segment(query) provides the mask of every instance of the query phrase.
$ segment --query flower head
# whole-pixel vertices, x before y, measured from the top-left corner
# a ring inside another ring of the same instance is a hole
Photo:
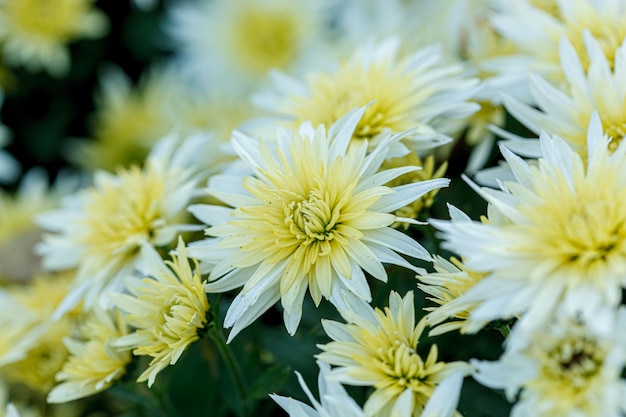
[[[375,390],[364,405],[364,411],[367,416],[391,416],[402,401],[407,403],[401,407],[409,409],[412,416],[419,416],[438,384],[448,376],[466,369],[468,365],[460,362],[448,363],[437,361],[437,346],[433,344],[425,360],[418,352],[419,341],[425,326],[425,320],[415,324],[414,298],[411,290],[404,298],[392,291],[389,298],[389,306],[382,310],[373,308],[362,300],[346,293],[346,303],[348,308],[339,310],[346,323],[323,321],[324,330],[334,340],[328,344],[319,346],[324,352],[318,355],[319,360],[338,366],[331,371],[333,378],[345,384],[372,386]]]
[[[192,205],[189,210],[202,221],[211,225],[205,232],[217,239],[209,239],[192,246],[193,255],[212,266],[207,292],[222,292],[245,285],[227,312],[225,327],[234,326],[230,339],[280,299],[285,310],[284,319],[288,331],[294,334],[301,317],[303,299],[308,289],[316,305],[324,297],[341,305],[340,290],[348,289],[367,301],[372,297],[363,270],[380,280],[386,281],[387,277],[382,261],[420,271],[395,252],[422,259],[431,259],[426,250],[407,236],[389,227],[396,221],[415,221],[396,217],[391,213],[432,190],[447,185],[448,179],[429,180],[392,188],[383,185],[403,174],[417,169],[409,166],[378,172],[390,145],[402,139],[404,134],[388,136],[366,157],[366,143],[355,149],[348,149],[355,128],[366,109],[362,108],[352,111],[331,126],[327,134],[323,126],[314,129],[307,123],[298,131],[279,130],[276,144],[260,143],[239,133],[233,135],[233,144],[237,152],[256,175],[246,177],[219,175],[210,180],[208,192],[235,208],[231,209],[222,206]]]
[[[247,94],[264,79],[271,68],[290,69],[301,67],[314,52],[320,42],[323,29],[322,8],[307,1],[273,0],[248,0],[233,2],[226,0],[219,0],[176,5],[171,9],[168,31],[174,42],[179,46],[181,67],[184,71],[202,82],[209,81],[211,87],[220,88],[224,86]]]
[[[332,372],[328,364],[318,361],[320,370],[318,379],[319,401],[315,399],[300,374],[296,372],[300,385],[312,404],[313,408],[301,402],[288,397],[283,397],[275,394],[270,396],[292,417],[327,417],[331,416],[354,417],[366,417],[363,409],[350,397],[341,384],[332,378]],[[422,417],[453,417],[458,400],[462,381],[461,373],[455,373],[439,384],[435,390],[428,403],[421,414]],[[410,394],[407,390],[392,413],[392,417],[409,416],[413,413]]]
[[[567,38],[563,38],[560,45],[560,61],[567,80],[567,84],[565,90],[537,75],[530,75],[529,79],[532,95],[538,109],[523,103],[512,97],[505,97],[505,103],[508,111],[529,129],[537,134],[544,130],[550,134],[559,136],[584,157],[587,152],[587,127],[594,111],[599,117],[606,135],[612,139],[608,146],[613,151],[626,135],[626,108],[623,104],[626,100],[626,43],[622,44],[614,53],[614,64],[613,68],[608,55],[604,52],[599,41],[590,32],[585,31],[583,35],[590,66],[585,70],[581,58]]]
[[[3,57],[7,63],[22,65],[32,71],[46,69],[53,75],[59,76],[67,72],[70,64],[69,52],[67,48],[68,43],[83,37],[93,38],[103,35],[108,28],[108,22],[103,14],[92,7],[93,0],[59,0],[52,3],[45,0],[5,0],[0,5],[0,43],[2,47]]]
[[[435,147],[449,140],[447,136],[463,125],[463,120],[478,109],[477,105],[468,101],[473,93],[476,80],[461,77],[461,65],[443,65],[437,48],[425,48],[407,57],[398,57],[399,40],[394,38],[376,45],[369,45],[356,51],[351,58],[342,63],[334,71],[309,73],[305,82],[283,76],[274,78],[281,95],[256,98],[262,106],[294,121],[297,125],[308,120],[315,125],[322,124],[329,127],[350,109],[370,104],[353,132],[353,139],[358,143],[367,139],[372,145],[382,132],[398,133],[417,127],[413,133],[404,137],[402,143],[412,151],[416,151]],[[399,156],[408,153],[406,149]]]
[[[616,53],[626,36],[626,28],[623,24],[626,14],[626,5],[620,1],[606,0],[557,0],[553,2],[557,9],[548,10],[537,1],[523,0],[512,2],[499,3],[499,13],[494,14],[491,20],[497,31],[506,39],[511,41],[519,52],[503,59],[498,59],[485,65],[509,78],[519,76],[520,80],[525,80],[525,73],[530,70],[537,72],[553,81],[560,82],[564,81],[564,72],[559,63],[559,43],[562,37],[566,37],[575,49],[585,70],[589,67],[591,57],[586,52],[583,33],[588,30],[598,41],[612,69],[615,63]]]
[[[211,136],[193,135],[182,140],[175,134],[161,140],[151,153],[143,169],[135,166],[125,169],[119,169],[116,175],[102,171],[95,173],[95,184],[68,198],[61,209],[44,213],[38,217],[39,224],[52,233],[44,235],[44,241],[36,247],[43,258],[43,267],[54,270],[77,268],[74,291],[62,308],[68,307],[85,296],[87,309],[98,299],[106,304],[106,290],[121,290],[124,285],[123,279],[134,271],[139,261],[139,249],[144,243],[161,248],[172,243],[179,232],[199,228],[185,223],[185,208],[194,195],[196,185],[213,167],[210,162],[214,156],[206,155],[212,144]]]
[[[135,331],[116,340],[112,346],[133,349],[133,355],[146,355],[152,357],[149,367],[139,376],[138,382],[148,381],[148,386],[152,385],[158,373],[169,365],[174,365],[190,344],[199,339],[198,330],[204,328],[207,322],[207,313],[209,306],[197,261],[192,268],[182,238],[179,237],[176,255],[172,255],[172,261],[163,261],[156,251],[149,245],[144,245],[141,250],[146,267],[144,279],[128,287],[131,294],[115,294],[111,296],[115,304],[127,314],[127,322]]]
[[[518,398],[511,415],[530,415],[540,417],[572,417],[582,415],[592,417],[615,417],[623,415],[626,409],[623,399],[626,383],[621,377],[625,362],[623,329],[626,310],[620,308],[617,313],[611,312],[600,316],[607,327],[601,331],[578,317],[565,315],[556,316],[535,333],[524,345],[514,349],[508,349],[497,362],[475,361],[476,371],[474,377],[483,384],[493,388],[504,389],[510,401]],[[516,327],[509,337],[516,337]]]
[[[500,190],[475,187],[491,206],[489,220],[481,223],[468,221],[458,222],[430,221],[444,233],[444,246],[462,256],[466,268],[487,276],[450,305],[478,303],[468,317],[473,332],[490,320],[513,317],[524,312],[522,320],[529,329],[536,328],[553,314],[557,305],[564,303],[574,310],[593,316],[595,309],[603,304],[615,306],[620,302],[621,288],[626,286],[626,201],[626,179],[623,168],[626,158],[626,147],[620,145],[611,156],[598,116],[593,115],[587,139],[589,159],[587,163],[561,139],[542,134],[540,141],[543,156],[536,165],[529,165],[504,147],[502,151],[515,177],[515,181],[503,181]]]
[[[125,373],[125,367],[131,360],[130,352],[117,348],[112,345],[115,340],[127,333],[123,317],[118,311],[106,311],[96,307],[80,327],[80,339],[68,338],[64,340],[69,356],[62,369],[56,376],[56,380],[61,382],[52,389],[47,398],[48,403],[57,403],[70,401],[88,396],[104,390],[110,386]]]

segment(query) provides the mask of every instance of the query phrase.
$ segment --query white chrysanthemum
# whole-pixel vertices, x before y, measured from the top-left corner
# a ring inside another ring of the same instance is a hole
[[[626,382],[621,377],[625,362],[626,342],[623,331],[625,325],[626,311],[620,307],[616,320],[611,313],[596,318],[606,321],[607,327],[600,332],[595,326],[565,315],[547,323],[542,323],[542,328],[529,339],[526,344],[515,350],[507,350],[497,362],[474,361],[477,371],[473,377],[488,387],[505,390],[509,401],[518,400],[511,412],[511,417],[618,417],[626,414]],[[516,326],[510,336],[516,337]]]
[[[83,37],[90,38],[102,36],[108,30],[108,22],[103,14],[92,6],[93,0],[56,0],[53,4],[47,0],[3,0],[0,4],[0,41],[3,58],[7,63],[24,66],[31,71],[45,69],[53,75],[60,76],[68,71],[70,64],[69,43]]]
[[[389,214],[434,189],[447,186],[448,179],[436,179],[391,188],[383,185],[403,174],[418,169],[412,165],[378,172],[390,145],[404,138],[407,133],[387,137],[366,157],[367,144],[348,150],[353,133],[366,108],[351,111],[330,127],[328,134],[322,125],[314,130],[310,124],[303,124],[298,132],[279,129],[276,144],[261,143],[240,133],[233,134],[233,147],[255,175],[246,177],[222,175],[213,177],[209,184],[209,193],[235,208],[205,205],[192,205],[189,210],[203,222],[211,226],[205,233],[216,238],[201,242],[191,248],[192,256],[213,264],[207,291],[220,293],[245,285],[232,304],[226,316],[224,327],[234,326],[230,339],[280,299],[284,308],[284,320],[289,333],[294,333],[300,321],[303,299],[308,289],[316,305],[323,297],[340,304],[340,290],[347,289],[368,301],[372,298],[363,269],[375,278],[386,281],[387,274],[382,261],[420,271],[395,252],[422,259],[431,259],[424,248],[404,234],[389,227],[396,221],[415,222]]]
[[[133,355],[146,355],[152,357],[149,367],[138,377],[137,382],[148,381],[149,387],[153,384],[158,373],[170,365],[174,365],[189,345],[200,338],[198,331],[206,326],[209,305],[197,260],[189,260],[183,240],[179,237],[176,254],[172,256],[172,261],[163,261],[159,254],[149,245],[144,245],[141,249],[145,267],[143,273],[145,278],[130,285],[128,289],[131,294],[112,294],[111,298],[116,305],[127,314],[127,323],[134,327],[135,331],[113,342],[113,346],[133,350]]]
[[[569,41],[563,37],[560,47],[561,64],[569,85],[563,92],[558,85],[551,84],[538,75],[530,75],[531,92],[538,109],[517,101],[512,96],[505,99],[507,110],[530,130],[538,134],[542,130],[560,137],[581,154],[586,154],[587,129],[592,113],[596,111],[602,123],[605,134],[613,139],[608,146],[614,150],[626,135],[626,59],[626,42],[614,52],[612,64],[598,42],[587,30],[584,36],[589,65],[586,72],[580,58]],[[528,150],[532,149],[533,143],[512,141],[512,146]]]
[[[185,210],[195,193],[198,182],[216,166],[210,166],[216,153],[208,154],[213,144],[211,136],[195,135],[182,140],[175,134],[163,139],[153,150],[143,169],[136,166],[119,170],[116,175],[102,171],[96,172],[94,185],[80,191],[66,200],[62,208],[44,213],[38,217],[39,224],[50,233],[44,235],[43,242],[36,247],[43,258],[43,267],[54,271],[76,267],[75,289],[63,307],[69,307],[84,296],[87,309],[99,298],[106,304],[106,291],[122,291],[124,277],[132,274],[139,260],[139,248],[145,243],[159,248],[171,244],[179,233],[186,230],[198,230],[198,226],[188,224]]]
[[[122,315],[117,311],[107,311],[95,307],[80,328],[80,339],[72,338],[65,338],[64,343],[70,355],[62,369],[56,376],[56,381],[62,381],[50,391],[47,397],[48,403],[60,403],[86,397],[105,390],[124,374],[126,365],[131,361],[131,352],[114,347],[113,342],[127,333],[126,325]]]
[[[255,99],[259,105],[291,121],[296,125],[309,120],[315,125],[322,124],[329,127],[350,109],[371,104],[359,122],[353,134],[354,141],[368,140],[372,146],[376,144],[380,134],[388,132],[397,133],[418,127],[413,133],[405,135],[401,142],[405,147],[394,152],[395,156],[402,156],[409,152],[429,149],[451,140],[447,135],[453,134],[463,127],[465,119],[480,107],[471,101],[478,80],[463,77],[461,65],[442,65],[439,47],[427,47],[406,57],[398,57],[399,39],[393,38],[379,44],[367,46],[357,50],[350,58],[331,71],[310,72],[305,82],[276,72],[273,77],[276,92],[259,95]]]
[[[491,20],[494,26],[502,36],[516,45],[519,53],[486,63],[489,68],[496,70],[507,77],[517,76],[520,83],[526,84],[526,71],[534,71],[554,81],[560,82],[564,80],[564,74],[559,61],[559,43],[562,36],[567,37],[577,52],[585,69],[589,67],[589,57],[584,48],[583,31],[588,30],[598,40],[612,68],[616,52],[626,36],[626,27],[623,23],[626,18],[626,2],[619,0],[553,0],[558,8],[550,10],[535,0],[499,2],[500,13],[495,13]]]
[[[562,303],[589,316],[602,304],[616,306],[620,303],[622,287],[626,285],[626,173],[623,168],[626,161],[626,146],[619,146],[611,156],[598,118],[595,114],[591,120],[587,139],[588,163],[561,139],[543,134],[540,141],[543,156],[536,165],[529,165],[506,149],[501,150],[517,180],[501,183],[502,191],[475,187],[501,218],[493,222],[449,222],[432,220],[433,225],[443,231],[444,247],[460,255],[468,269],[487,274],[484,279],[451,304],[478,303],[469,316],[468,331],[474,331],[490,320],[513,317],[525,312],[521,320],[528,329],[537,328],[552,315],[556,306]]]
[[[290,70],[307,67],[319,46],[324,29],[323,7],[318,4],[301,0],[248,0],[238,1],[220,0],[182,3],[172,6],[167,30],[178,50],[182,70],[199,82],[208,82],[212,88],[224,88],[238,91],[246,95],[256,86],[266,78],[268,70],[275,68]]]
[[[347,393],[340,383],[332,378],[330,366],[323,362],[317,362],[320,369],[318,380],[318,386],[320,401],[316,400],[300,374],[296,372],[300,385],[307,396],[313,407],[294,399],[273,394],[269,396],[287,412],[290,417],[332,417],[336,416],[349,417],[365,417],[363,410]],[[438,385],[420,416],[425,417],[452,417],[456,408],[463,379],[461,373],[455,373]],[[390,417],[407,417],[412,414],[411,403],[411,396],[404,394],[400,405]]]
[[[420,338],[425,327],[424,319],[416,324],[413,291],[408,292],[404,298],[392,291],[389,297],[389,306],[382,310],[373,308],[364,301],[351,294],[344,294],[346,307],[338,310],[347,324],[325,320],[322,323],[326,333],[334,340],[328,344],[319,346],[324,352],[318,355],[319,360],[338,366],[330,372],[332,378],[347,384],[361,386],[371,386],[375,389],[364,405],[364,412],[366,416],[386,417],[396,415],[411,416],[420,416],[439,383],[453,374],[469,371],[469,365],[462,362],[445,363],[437,361],[438,350],[436,345],[432,345],[425,360],[417,352]],[[450,401],[450,396],[453,400],[458,391],[445,398],[439,398],[440,403],[430,407],[448,411],[442,414],[449,415],[455,414],[456,401]],[[456,388],[460,390],[460,382]]]

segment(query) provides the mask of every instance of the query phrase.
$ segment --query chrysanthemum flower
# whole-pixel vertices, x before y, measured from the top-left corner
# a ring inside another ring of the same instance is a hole
[[[614,150],[626,135],[626,59],[626,43],[622,44],[614,53],[612,65],[599,43],[589,32],[585,32],[584,37],[589,64],[586,72],[579,56],[567,39],[563,37],[560,47],[560,61],[568,83],[564,91],[557,85],[551,84],[541,77],[531,74],[529,79],[532,94],[538,109],[520,102],[512,97],[506,97],[505,102],[508,111],[529,129],[538,134],[542,130],[560,137],[581,154],[586,154],[587,129],[592,113],[596,111],[602,123],[605,134],[613,139],[608,146]],[[516,141],[515,145],[528,149],[532,144]]]
[[[493,213],[501,217],[499,221],[473,222],[451,222],[431,220],[434,226],[443,231],[444,247],[460,255],[468,269],[488,275],[464,295],[449,304],[479,303],[469,315],[468,331],[475,331],[487,322],[498,318],[510,318],[523,313],[522,321],[528,330],[537,328],[552,315],[556,306],[562,303],[586,316],[593,316],[595,309],[602,305],[616,306],[620,303],[622,287],[626,286],[626,203],[626,176],[623,168],[626,161],[626,146],[619,146],[611,156],[598,116],[593,115],[587,137],[588,163],[561,139],[543,134],[540,139],[543,156],[536,165],[529,165],[504,147],[502,151],[517,180],[501,182],[501,190],[475,187],[492,207]]]
[[[350,109],[371,104],[359,122],[353,134],[354,141],[368,140],[374,146],[380,134],[386,132],[398,133],[418,127],[413,133],[405,135],[401,142],[406,148],[396,151],[394,156],[402,156],[410,151],[418,151],[435,147],[450,140],[448,136],[463,127],[465,119],[478,109],[478,105],[469,101],[474,93],[477,80],[463,77],[461,65],[442,65],[439,50],[435,47],[425,48],[407,57],[398,57],[399,39],[393,38],[376,45],[370,45],[360,49],[333,71],[309,73],[305,82],[282,74],[275,74],[276,93],[261,94],[255,99],[259,105],[293,121],[296,125],[309,120],[315,125],[322,124],[329,126],[334,123]]]
[[[112,310],[106,311],[96,307],[91,312],[79,329],[80,339],[74,338],[65,338],[64,343],[70,355],[62,369],[56,376],[56,380],[61,382],[50,391],[46,400],[50,403],[61,403],[89,396],[102,391],[111,386],[115,380],[124,375],[126,365],[131,361],[131,352],[112,346],[113,342],[127,333],[126,327],[123,316],[117,311]]]
[[[332,416],[353,417],[365,417],[363,410],[347,393],[343,387],[331,376],[330,366],[323,362],[317,362],[320,369],[318,380],[318,385],[320,401],[316,400],[300,374],[296,372],[300,385],[310,401],[313,407],[289,397],[284,397],[274,394],[270,396],[287,412],[290,417],[328,417]],[[457,372],[439,384],[432,395],[421,416],[426,417],[453,417],[458,400],[463,377]],[[412,414],[411,396],[406,392],[397,408],[397,416],[408,416]]]
[[[157,252],[149,245],[144,245],[141,250],[146,269],[144,273],[145,278],[139,282],[135,282],[127,288],[131,294],[114,294],[110,296],[116,305],[127,314],[127,322],[135,331],[116,340],[112,345],[119,348],[133,349],[133,355],[146,355],[152,357],[149,367],[138,377],[138,382],[148,381],[148,387],[153,384],[158,373],[168,366],[175,364],[190,344],[199,339],[198,330],[204,328],[207,322],[207,313],[209,306],[197,260],[191,265],[183,240],[179,237],[176,255],[172,255],[172,261],[163,261]]]
[[[215,156],[208,153],[213,143],[210,136],[196,135],[181,140],[176,134],[165,138],[154,148],[143,169],[136,166],[119,170],[116,175],[101,171],[95,173],[95,184],[69,197],[61,209],[47,212],[38,217],[39,224],[49,232],[37,248],[43,259],[44,268],[55,270],[77,268],[75,288],[64,304],[62,309],[69,307],[84,297],[88,309],[98,298],[106,304],[106,291],[121,291],[124,286],[124,277],[132,274],[139,260],[139,248],[144,244],[162,247],[172,244],[180,231],[197,230],[198,226],[186,224],[185,210],[194,195],[197,183],[211,170],[217,168],[210,163]]]
[[[372,297],[363,269],[377,279],[386,281],[387,275],[382,261],[420,271],[395,252],[421,259],[430,259],[428,251],[404,234],[388,227],[396,221],[416,222],[389,214],[435,189],[448,185],[448,179],[429,180],[392,188],[382,185],[405,173],[414,171],[416,167],[407,166],[378,172],[391,144],[403,139],[407,133],[387,137],[366,156],[367,144],[348,150],[355,129],[366,108],[351,111],[330,127],[328,134],[322,125],[314,130],[310,124],[303,124],[299,131],[278,130],[276,145],[260,142],[239,133],[233,134],[233,147],[255,175],[246,177],[221,175],[210,178],[209,193],[233,207],[192,205],[189,210],[203,222],[212,226],[205,233],[218,239],[208,239],[192,247],[193,256],[212,264],[207,292],[223,292],[245,285],[227,312],[224,326],[233,328],[230,339],[280,299],[284,310],[284,322],[290,334],[295,332],[301,317],[303,299],[308,289],[317,306],[323,297],[341,305],[340,290],[346,289],[369,301]]]
[[[210,87],[235,90],[246,95],[256,86],[266,78],[268,70],[275,68],[290,70],[305,68],[321,44],[324,28],[323,6],[300,0],[247,0],[234,2],[227,0],[217,0],[175,5],[170,11],[170,19],[167,29],[179,52],[181,69],[199,82],[209,82]]]
[[[347,308],[338,310],[347,324],[326,320],[322,322],[325,331],[334,340],[328,344],[319,346],[324,352],[318,355],[319,360],[338,366],[331,371],[332,378],[346,384],[362,386],[371,386],[375,389],[364,405],[365,416],[391,417],[399,408],[406,411],[398,415],[419,416],[439,383],[452,374],[469,370],[469,365],[462,362],[437,362],[438,348],[433,344],[425,360],[417,352],[420,338],[425,327],[425,320],[415,323],[415,316],[413,292],[408,292],[404,298],[392,291],[389,297],[389,306],[382,310],[373,308],[364,301],[351,294],[346,294]],[[449,415],[454,412],[454,407],[450,407],[449,398],[439,398],[443,403],[431,407],[451,408]]]
[[[518,53],[510,57],[495,60],[487,65],[508,77],[518,74],[521,81],[525,82],[525,75],[528,70],[535,71],[554,81],[561,82],[564,78],[558,55],[560,38],[564,35],[571,42],[579,56],[584,69],[589,68],[590,58],[584,48],[583,31],[588,30],[598,40],[612,69],[614,65],[615,53],[626,37],[626,26],[622,23],[626,17],[626,2],[610,0],[557,0],[553,2],[559,10],[548,11],[535,0],[521,0],[509,2],[501,2],[497,5],[501,12],[494,14],[491,20],[494,26],[502,36],[517,45]]]
[[[92,7],[93,0],[57,0],[53,3],[43,0],[5,0],[0,3],[0,42],[5,62],[16,65],[22,65],[33,72],[44,68],[54,76],[61,76],[69,69],[70,58],[67,46],[71,42],[81,38],[95,38],[103,35],[108,30],[108,22],[104,14]]]
[[[625,362],[626,343],[623,332],[626,310],[620,308],[616,319],[606,315],[595,318],[604,320],[607,327],[600,332],[595,325],[563,315],[547,323],[542,323],[542,328],[520,349],[509,350],[496,362],[474,361],[477,370],[474,376],[481,383],[494,389],[504,389],[510,402],[517,399],[510,416],[528,417],[616,417],[624,415],[626,411],[625,395],[626,383],[621,377]],[[515,326],[510,336],[515,338],[516,332]]]

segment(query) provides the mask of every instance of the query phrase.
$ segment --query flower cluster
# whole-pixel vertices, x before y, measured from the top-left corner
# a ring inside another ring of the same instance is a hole
[[[623,297],[626,279],[626,0],[443,0],[435,2],[399,0],[256,0],[134,1],[122,18],[105,3],[83,0],[0,0],[0,222],[0,416],[127,416],[162,415],[269,416],[283,410],[293,417],[420,417],[617,417],[626,415],[626,312]],[[309,403],[294,386],[297,379]]]

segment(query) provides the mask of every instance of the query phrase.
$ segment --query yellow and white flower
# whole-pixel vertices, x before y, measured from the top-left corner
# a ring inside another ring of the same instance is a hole
[[[508,57],[496,59],[485,65],[508,78],[517,77],[520,84],[526,84],[526,72],[534,71],[556,83],[564,82],[564,73],[559,62],[559,43],[563,35],[570,41],[580,58],[583,68],[587,69],[591,61],[585,49],[583,33],[588,30],[598,41],[607,58],[609,64],[613,69],[616,52],[626,37],[626,26],[622,23],[626,17],[626,2],[610,0],[553,0],[557,7],[550,10],[535,0],[522,0],[509,2],[498,2],[499,13],[494,14],[491,20],[497,31],[505,38],[515,44],[518,52]]]
[[[370,105],[354,131],[353,138],[356,143],[366,140],[374,146],[381,134],[387,132],[397,133],[416,128],[414,132],[406,135],[400,143],[404,146],[389,156],[403,156],[408,153],[433,148],[451,140],[450,135],[459,131],[464,125],[465,119],[479,108],[477,104],[470,101],[478,80],[463,77],[461,64],[443,65],[438,47],[427,47],[405,57],[399,56],[400,41],[395,37],[376,45],[369,45],[359,49],[347,60],[331,71],[310,72],[303,81],[284,74],[274,73],[276,93],[258,94],[255,99],[257,104],[291,121],[296,125],[309,120],[313,125],[323,124],[328,127],[352,108]]]
[[[586,70],[581,59],[567,38],[563,38],[560,47],[560,56],[561,64],[567,80],[567,86],[564,91],[557,85],[550,83],[540,76],[531,74],[529,79],[531,90],[537,109],[521,102],[512,97],[505,97],[505,103],[508,111],[530,130],[538,134],[542,130],[562,138],[579,153],[585,156],[587,149],[587,128],[593,112],[597,112],[605,133],[612,139],[608,146],[614,150],[626,135],[626,57],[626,42],[609,56],[605,54],[600,43],[586,30],[584,37],[589,64]],[[509,143],[518,148],[530,150],[533,145],[526,140],[519,141],[513,140]]]
[[[127,333],[126,325],[123,317],[118,311],[112,310],[106,311],[96,307],[91,312],[79,329],[80,339],[74,338],[65,338],[64,343],[69,353],[69,356],[62,369],[56,376],[56,381],[62,381],[50,391],[47,397],[48,403],[60,403],[86,397],[102,391],[109,387],[125,373],[125,368],[132,358],[130,352],[113,346],[113,342]]]
[[[523,329],[534,330],[550,318],[558,305],[562,304],[586,317],[591,317],[600,305],[618,306],[621,299],[621,290],[626,284],[626,173],[623,168],[626,161],[626,146],[620,146],[611,154],[598,117],[595,113],[591,118],[587,139],[587,162],[561,139],[543,134],[540,139],[542,158],[535,164],[530,165],[504,147],[502,151],[515,177],[515,181],[502,181],[500,190],[474,187],[491,204],[491,210],[501,218],[481,223],[431,220],[432,224],[443,232],[444,247],[460,255],[468,269],[487,275],[464,295],[449,303],[453,306],[470,303],[478,304],[469,315],[467,331],[474,332],[491,320],[514,317],[522,313]]]
[[[418,351],[420,338],[425,327],[424,319],[416,324],[413,291],[408,292],[403,299],[398,293],[391,291],[389,298],[389,306],[382,310],[373,308],[363,300],[351,294],[344,294],[347,308],[338,310],[347,323],[324,320],[322,323],[326,333],[334,340],[328,344],[318,346],[324,351],[317,356],[321,361],[338,366],[330,372],[331,378],[350,385],[371,386],[375,389],[364,405],[365,416],[389,417],[394,415],[415,416],[426,415],[424,408],[440,382],[454,374],[468,372],[470,366],[463,362],[454,362],[448,363],[437,361],[438,350],[436,344],[432,345],[425,360]],[[438,399],[439,404],[431,404],[432,408],[447,410],[444,415],[460,414],[455,413],[456,401],[450,400],[458,397],[461,383],[455,386],[457,391]]]
[[[105,15],[92,6],[94,0],[59,0],[52,2],[45,0],[3,0],[0,4],[0,42],[3,59],[7,64],[22,65],[32,72],[44,69],[54,76],[62,76],[68,71],[70,64],[69,43],[81,38],[94,38],[102,36],[108,29],[108,22]]]
[[[556,417],[618,417],[626,413],[626,383],[621,377],[625,362],[626,343],[623,332],[626,316],[626,310],[620,308],[616,315],[614,311],[598,317],[607,322],[608,326],[602,330],[578,318],[565,315],[557,317],[542,326],[525,344],[515,349],[508,349],[497,362],[474,361],[477,370],[473,376],[482,384],[495,389],[504,389],[510,402],[517,400],[511,412],[511,416]],[[516,337],[516,327],[509,337]]]
[[[131,294],[111,294],[112,301],[126,314],[127,323],[136,329],[131,333],[121,337],[111,344],[117,348],[133,349],[133,354],[139,356],[145,355],[152,357],[149,367],[138,377],[138,382],[148,381],[148,387],[153,384],[158,373],[169,365],[174,365],[190,344],[199,339],[198,331],[206,326],[209,306],[198,262],[193,259],[193,266],[188,256],[183,240],[179,237],[176,255],[172,255],[172,261],[163,261],[158,253],[149,245],[143,245],[141,251],[145,266],[144,277],[140,282],[133,282],[128,289]]]
[[[348,290],[369,301],[371,296],[364,270],[376,279],[386,281],[387,273],[381,262],[389,263],[420,271],[395,252],[421,259],[430,259],[428,251],[404,234],[389,227],[396,221],[416,222],[390,214],[434,189],[447,186],[448,179],[434,179],[391,188],[383,185],[401,175],[413,171],[417,167],[407,166],[378,172],[391,144],[403,139],[408,133],[387,136],[367,155],[367,142],[355,148],[348,149],[355,129],[367,108],[352,110],[331,126],[327,133],[322,125],[315,129],[309,124],[303,124],[298,131],[278,130],[275,143],[260,142],[237,132],[233,134],[233,146],[238,154],[253,172],[255,176],[220,175],[210,178],[208,193],[235,208],[206,205],[191,205],[190,210],[198,219],[211,226],[205,231],[211,238],[193,245],[190,250],[193,256],[211,265],[207,292],[221,292],[244,286],[227,313],[224,325],[232,328],[230,339],[280,299],[284,310],[284,322],[290,334],[295,332],[300,321],[304,296],[308,289],[316,305],[324,298],[341,305],[340,290]]]
[[[181,70],[197,82],[206,83],[213,89],[224,88],[245,96],[266,79],[267,73],[272,68],[296,70],[308,67],[317,49],[322,48],[324,32],[323,7],[318,4],[301,0],[246,0],[234,2],[228,0],[204,1],[172,6],[167,32],[177,46]]]
[[[319,401],[313,396],[300,374],[296,372],[300,385],[311,403],[313,407],[294,399],[273,394],[269,396],[287,412],[290,417],[326,417],[331,416],[354,417],[365,417],[363,409],[350,397],[341,384],[332,378],[330,366],[324,362],[318,361],[320,370],[318,379]],[[421,415],[423,417],[452,417],[456,408],[463,379],[460,373],[455,373],[438,385]],[[392,417],[410,416],[412,412],[410,395],[405,394],[401,400],[401,404],[397,408],[397,413]]]
[[[210,136],[198,134],[181,139],[178,135],[171,135],[161,140],[153,150],[143,168],[135,166],[119,170],[116,175],[102,171],[95,172],[94,185],[80,191],[66,200],[62,208],[44,213],[38,217],[39,224],[48,232],[36,249],[43,257],[43,267],[50,270],[77,269],[74,289],[59,311],[69,308],[83,298],[87,309],[99,300],[106,306],[106,292],[123,290],[125,277],[133,273],[140,259],[139,250],[144,244],[165,248],[172,243],[180,232],[198,230],[199,226],[188,223],[185,209],[195,195],[198,182],[217,167],[211,164],[216,152],[210,153],[214,143]]]

